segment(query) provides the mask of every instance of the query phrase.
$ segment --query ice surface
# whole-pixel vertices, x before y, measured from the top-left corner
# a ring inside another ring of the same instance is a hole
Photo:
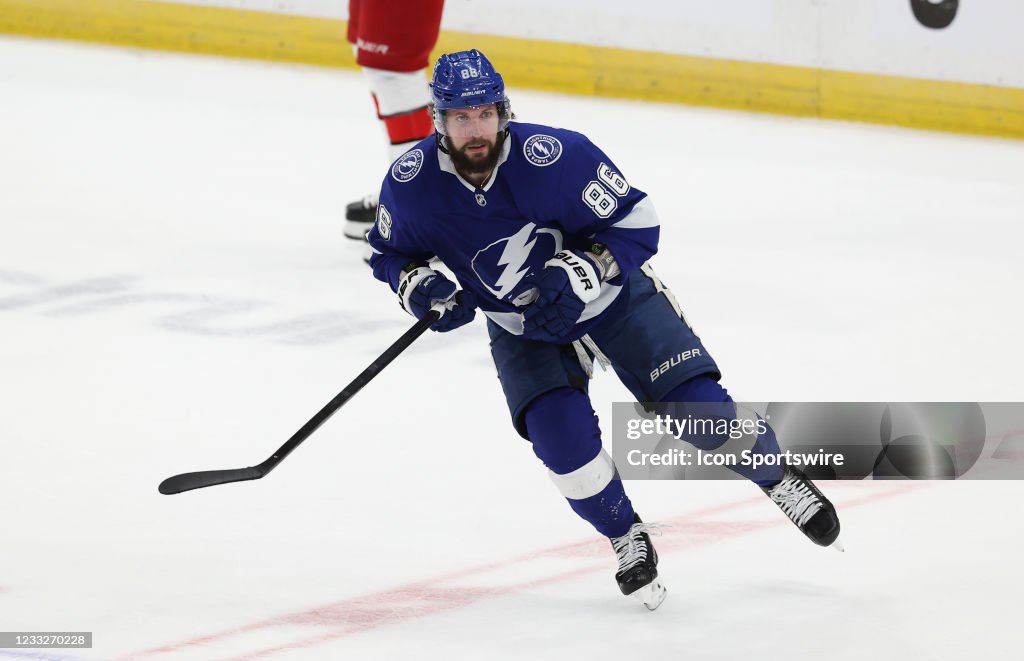
[[[3,650],[0,658],[181,659],[734,659],[1017,659],[1021,644],[1019,595],[1024,589],[1019,483],[825,483],[843,518],[845,555],[813,547],[758,491],[743,483],[628,483],[628,492],[645,519],[671,523],[657,544],[669,598],[654,614],[617,594],[611,549],[571,513],[509,423],[480,321],[454,334],[424,336],[266,479],[162,497],[155,486],[174,472],[249,466],[267,457],[412,322],[360,261],[361,247],[341,236],[344,204],[372,190],[386,170],[386,150],[360,73],[0,38],[0,439],[0,630],[94,631],[93,650]],[[747,401],[1022,401],[1024,143],[859,125],[512,91],[519,118],[582,130],[609,153],[634,185],[650,193],[663,221],[662,251],[653,262],[722,368],[729,391]],[[593,382],[594,405],[603,419],[627,393],[609,373]]]

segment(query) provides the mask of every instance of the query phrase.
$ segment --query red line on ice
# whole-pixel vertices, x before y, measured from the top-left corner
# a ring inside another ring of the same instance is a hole
[[[321,626],[331,630],[237,656],[228,657],[233,661],[245,661],[267,657],[285,651],[309,647],[398,622],[455,610],[485,598],[505,595],[595,572],[611,570],[610,551],[602,538],[591,539],[529,553],[508,559],[461,569],[418,582],[256,622],[251,624],[134,653],[122,658],[133,659],[173,653],[256,631],[291,625]],[[732,538],[791,523],[781,515],[763,520],[745,521],[699,521],[708,516],[765,501],[763,495],[728,502],[678,516],[661,523],[683,530],[680,534],[663,536],[656,544],[660,555],[711,545],[725,538]],[[547,556],[565,557],[574,556],[582,558],[581,566],[568,571],[555,573],[520,583],[495,587],[444,587],[447,580],[476,575]],[[902,484],[836,503],[840,511],[904,493],[914,487]]]

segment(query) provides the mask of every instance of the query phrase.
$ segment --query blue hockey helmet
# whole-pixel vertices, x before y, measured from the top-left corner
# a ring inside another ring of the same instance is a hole
[[[477,49],[441,55],[435,64],[430,85],[433,108],[433,119],[436,130],[442,135],[446,134],[444,123],[444,112],[449,110],[482,106],[493,103],[497,104],[500,121],[499,130],[503,130],[511,118],[510,104],[505,92],[504,82],[486,56]]]

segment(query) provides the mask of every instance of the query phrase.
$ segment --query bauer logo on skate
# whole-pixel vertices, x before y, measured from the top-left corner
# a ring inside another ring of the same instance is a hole
[[[550,165],[558,160],[562,152],[562,145],[560,141],[554,137],[542,134],[538,134],[532,136],[525,141],[523,149],[523,153],[527,160],[533,164],[541,167]]]
[[[424,155],[421,149],[413,149],[400,157],[394,164],[391,171],[393,178],[400,182],[407,182],[414,178],[419,172],[424,162]]]

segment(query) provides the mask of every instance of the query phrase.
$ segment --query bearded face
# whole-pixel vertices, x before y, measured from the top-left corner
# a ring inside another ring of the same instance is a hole
[[[484,174],[491,171],[496,166],[500,153],[500,139],[498,134],[499,116],[495,103],[484,106],[447,111],[445,119],[450,157],[458,171],[468,174]]]

